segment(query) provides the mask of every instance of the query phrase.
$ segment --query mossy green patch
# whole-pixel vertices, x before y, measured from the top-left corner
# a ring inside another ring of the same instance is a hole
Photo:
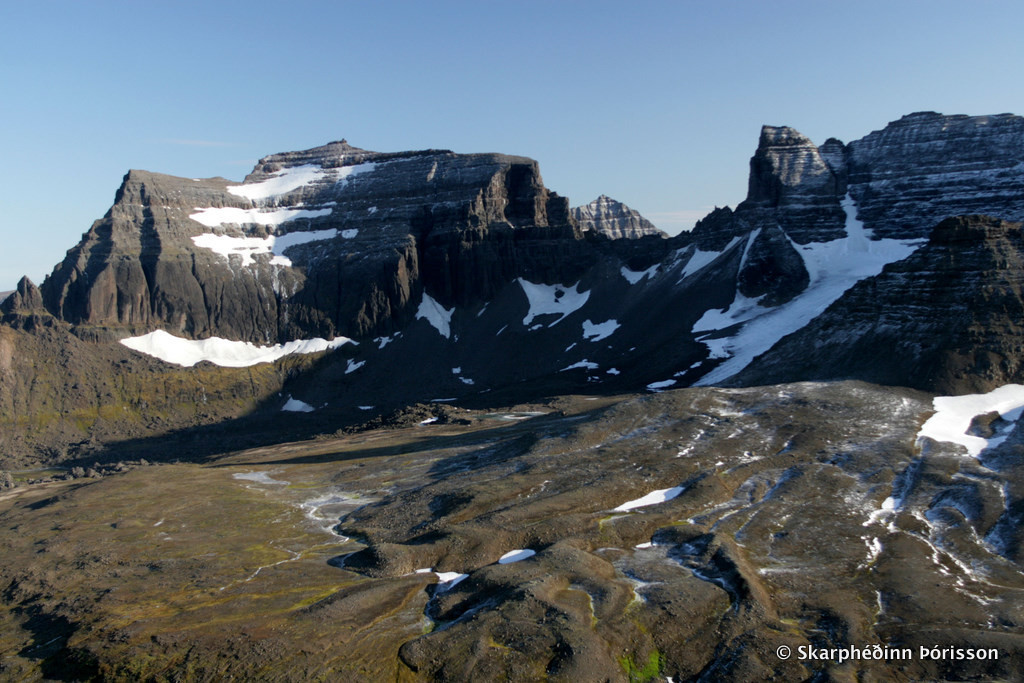
[[[620,664],[625,672],[631,683],[648,683],[659,677],[662,669],[662,658],[659,650],[653,650],[644,663],[637,662],[632,655],[627,655],[619,659]]]

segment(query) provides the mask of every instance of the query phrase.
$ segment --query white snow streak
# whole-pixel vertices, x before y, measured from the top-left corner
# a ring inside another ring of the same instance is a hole
[[[574,369],[598,369],[598,364],[585,359],[560,370],[559,372],[563,372]]]
[[[666,489],[653,491],[642,497],[622,504],[612,510],[618,512],[623,512],[632,510],[638,508],[658,504],[676,498],[683,492],[684,488],[679,486]]]
[[[232,194],[254,200],[264,200],[283,195],[309,184],[325,181],[339,183],[347,181],[351,176],[372,170],[377,165],[371,162],[357,165],[334,168],[323,168],[317,165],[309,164],[286,168],[273,174],[270,178],[257,182],[228,187],[227,191]]]
[[[860,280],[879,274],[886,264],[904,259],[922,244],[923,240],[900,241],[888,239],[873,241],[861,222],[855,218],[855,205],[848,194],[841,204],[847,215],[846,237],[828,242],[803,245],[792,243],[803,259],[810,277],[809,285],[802,293],[785,304],[770,309],[758,305],[759,300],[742,296],[739,292],[728,310],[709,310],[693,327],[693,333],[705,333],[705,337],[737,324],[743,325],[733,336],[716,339],[701,339],[710,349],[713,357],[729,358],[699,380],[695,385],[711,385],[724,380],[746,367],[755,357],[768,350],[783,337],[804,327]]]
[[[680,281],[700,271],[724,253],[732,248],[741,238],[735,236],[722,251],[702,251],[694,246],[694,252],[690,259],[686,263],[680,276]]]
[[[452,316],[455,308],[447,309],[443,307],[434,299],[424,292],[423,298],[415,316],[416,319],[425,318],[444,338],[450,338],[450,325]]]
[[[216,337],[199,340],[180,338],[159,330],[144,335],[120,340],[121,344],[137,352],[152,356],[166,362],[189,368],[204,360],[223,367],[245,367],[272,362],[291,354],[308,354],[335,349],[345,344],[357,342],[345,337],[337,337],[330,341],[320,338],[293,341],[271,346],[257,346],[249,342],[232,341]]]
[[[536,551],[529,549],[517,549],[505,553],[498,561],[499,564],[508,564],[518,562],[526,559],[535,555]]]

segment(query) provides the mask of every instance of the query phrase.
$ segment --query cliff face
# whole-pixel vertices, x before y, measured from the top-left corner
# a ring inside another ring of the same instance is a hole
[[[575,256],[572,245],[581,235],[568,216],[567,201],[544,189],[536,161],[496,154],[460,155],[442,151],[378,154],[340,142],[309,150],[265,157],[240,186],[220,179],[192,180],[139,171],[129,172],[108,215],[97,222],[42,286],[44,306],[57,317],[79,326],[139,329],[158,327],[190,337],[218,336],[264,343],[310,336],[360,336],[397,330],[412,318],[411,304],[428,284],[445,305],[483,300],[501,283],[521,274],[536,276],[552,271],[548,250],[556,256]]]
[[[816,320],[781,342],[732,381],[743,384],[769,383],[780,380],[830,380],[855,378],[952,394],[983,392],[1024,378],[1024,326],[1024,242],[1020,224],[984,216],[968,216],[947,219],[934,228],[927,244],[906,259],[887,266],[881,275],[861,281]]]
[[[906,116],[848,145],[847,159],[850,193],[857,202],[861,218],[879,237],[920,237],[943,219],[954,215],[984,214],[1012,221],[1024,219],[1024,118],[1009,114],[990,116],[947,116],[931,112],[921,112]]]

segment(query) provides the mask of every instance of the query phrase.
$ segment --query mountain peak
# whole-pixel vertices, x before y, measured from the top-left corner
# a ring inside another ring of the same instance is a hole
[[[602,234],[613,239],[635,239],[649,235],[667,236],[639,213],[622,203],[604,194],[587,204],[571,210],[582,230]]]

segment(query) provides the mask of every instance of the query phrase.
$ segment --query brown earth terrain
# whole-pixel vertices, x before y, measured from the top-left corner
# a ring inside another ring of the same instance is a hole
[[[932,405],[928,394],[851,382],[742,389],[690,389],[638,397],[570,397],[496,412],[414,409],[363,431],[189,459],[189,452],[168,453],[168,463],[137,463],[99,476],[21,486],[0,494],[3,563],[0,567],[0,677],[10,680],[501,680],[971,680],[1014,679],[1024,663],[1024,579],[1015,553],[987,542],[1017,495],[1011,480],[1023,447],[1014,435],[985,463],[965,455],[958,447],[915,438]],[[895,661],[804,661],[779,658],[779,647],[847,647],[913,648],[914,658]],[[919,647],[996,647],[999,659],[971,662],[917,658]],[[680,495],[657,504],[615,510],[655,491],[676,490]],[[498,559],[517,549],[536,554],[504,565]]]

